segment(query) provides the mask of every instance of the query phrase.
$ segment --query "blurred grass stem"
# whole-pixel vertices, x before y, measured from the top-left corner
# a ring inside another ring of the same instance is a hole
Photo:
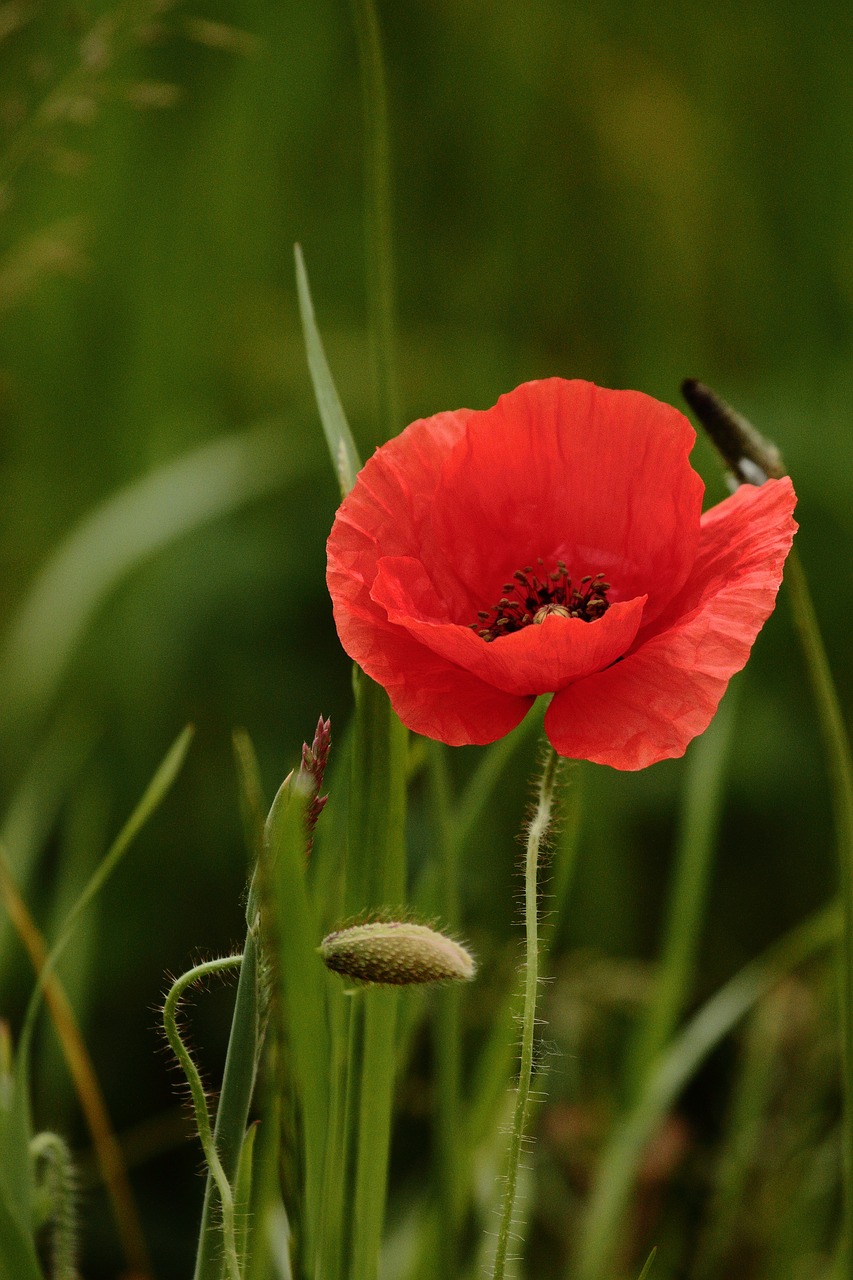
[[[839,933],[839,914],[835,902],[807,918],[733,976],[720,990],[697,1011],[655,1063],[639,1096],[613,1130],[601,1155],[584,1222],[578,1256],[570,1273],[573,1280],[610,1280],[615,1270],[615,1257],[625,1236],[629,1199],[646,1146],[683,1090],[707,1056],[781,979],[837,940]]]
[[[397,435],[400,429],[396,333],[395,273],[394,268],[391,167],[386,80],[383,61],[381,33],[376,8],[372,0],[350,0],[357,37],[365,132],[365,179],[367,275],[370,318],[375,369],[379,438],[371,441],[371,446]]]
[[[543,844],[552,820],[557,772],[559,762],[555,751],[549,747],[538,789],[536,808],[528,826],[525,853],[525,991],[520,1068],[511,1134],[509,1156],[492,1280],[503,1280],[506,1266],[508,1244],[512,1228],[521,1149],[528,1125],[536,1016],[536,1004],[539,975],[538,898],[538,869]]]
[[[461,1065],[461,1048],[460,989],[453,983],[437,992],[434,1029],[437,1087],[435,1134],[437,1200],[443,1228],[438,1239],[443,1271],[449,1277],[458,1272],[458,1238],[461,1202],[458,1187],[462,1165],[461,1144],[462,1133],[460,1095]],[[459,888],[459,848],[453,836],[451,783],[445,746],[438,742],[429,742],[429,779],[431,804],[436,816],[436,830],[441,887],[440,906],[443,923],[454,937],[460,925]]]
[[[736,693],[729,692],[708,730],[691,746],[676,849],[674,881],[668,905],[662,956],[652,996],[634,1048],[630,1082],[632,1096],[641,1091],[643,1082],[658,1056],[670,1041],[690,994],[701,936],[705,904],[722,804],[724,772],[735,716]]]
[[[44,995],[90,1135],[113,1212],[122,1248],[131,1271],[140,1275],[151,1275],[151,1267],[147,1248],[119,1142],[115,1134],[95,1070],[72,1009],[58,976],[52,972],[44,979]],[[0,845],[0,896],[18,936],[27,952],[36,974],[40,976],[49,956],[47,946],[12,878],[5,852]]]
[[[840,1013],[843,1089],[843,1168],[844,1208],[841,1244],[841,1275],[853,1277],[853,761],[848,734],[809,587],[798,551],[794,547],[787,558],[785,578],[794,621],[816,707],[826,757],[834,814],[839,881],[843,918],[840,954]],[[751,480],[743,462],[753,463],[766,476],[781,477],[787,473],[777,448],[762,438],[752,425],[708,387],[690,379],[682,384],[682,392],[738,481]]]
[[[804,657],[807,673],[817,708],[830,780],[834,812],[843,924],[841,944],[841,1028],[844,1089],[843,1125],[844,1223],[841,1245],[842,1263],[839,1274],[853,1277],[853,765],[849,739],[806,576],[798,553],[795,548],[789,555],[785,577],[794,622]]]

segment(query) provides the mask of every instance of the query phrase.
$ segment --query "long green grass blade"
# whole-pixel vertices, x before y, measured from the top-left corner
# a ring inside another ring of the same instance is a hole
[[[455,984],[436,992],[433,1035],[435,1056],[436,1096],[434,1127],[434,1159],[438,1209],[444,1228],[439,1238],[440,1266],[445,1275],[454,1275],[458,1269],[458,1237],[460,1197],[457,1187],[462,1165],[461,1142],[461,991]],[[442,925],[454,936],[460,928],[458,848],[453,838],[452,794],[445,746],[432,741],[429,745],[429,796],[433,815],[441,882],[440,907]]]
[[[222,1086],[217,1109],[213,1140],[225,1179],[232,1187],[236,1179],[256,1074],[260,1018],[258,928],[256,923],[248,932],[244,946]],[[209,1171],[205,1193],[195,1270],[196,1280],[217,1280],[221,1269],[222,1235],[219,1217],[219,1195],[214,1178]]]
[[[28,879],[50,835],[63,801],[91,753],[96,735],[93,724],[74,715],[63,715],[49,730],[34,752],[31,760],[9,800],[0,830],[0,844],[8,853],[9,864],[18,886],[25,893]],[[0,973],[8,957],[12,930],[5,915],[0,918]]]
[[[714,1175],[713,1192],[697,1248],[692,1280],[710,1280],[725,1273],[728,1252],[739,1238],[738,1228],[743,1214],[750,1202],[750,1176],[759,1164],[762,1140],[766,1136],[774,1078],[785,1049],[784,1039],[786,1028],[785,1009],[788,1002],[777,997],[785,990],[781,988],[778,993],[771,993],[750,1018],[742,1048],[738,1074],[733,1087],[726,1127]]]
[[[5,1187],[0,1179],[0,1280],[44,1280],[43,1274],[39,1266],[31,1233],[24,1226],[19,1215],[12,1206]]]
[[[356,705],[352,759],[353,769],[350,802],[350,843],[348,889],[349,910],[353,913],[368,910],[396,911],[402,909],[406,887],[405,836],[407,733],[395,715],[384,691],[356,668],[354,673]],[[352,1211],[352,1280],[375,1280],[384,1215],[395,1067],[395,1039],[398,995],[395,991],[374,989],[364,992],[364,1029],[360,1076],[354,1204]]]
[[[82,914],[118,866],[142,828],[166,797],[183,765],[194,731],[189,725],[179,735],[160,764],[142,797],[71,909],[42,969],[28,1007],[18,1053],[18,1068],[26,1072],[28,1051],[36,1014],[40,1004],[46,979],[52,973]]]
[[[29,1153],[32,1136],[29,1102],[28,1082],[14,1066],[11,1057],[11,1038],[5,1026],[0,1029],[0,1152],[0,1257],[18,1258],[24,1240],[32,1247],[32,1214],[33,1180]]]
[[[319,414],[331,459],[343,496],[352,488],[361,463],[331,372],[317,324],[307,274],[301,249],[297,243],[294,248],[299,306],[308,363]]]
[[[367,287],[375,367],[379,436],[374,443],[394,437],[400,431],[397,359],[395,276],[393,237],[391,159],[388,117],[388,99],[379,20],[374,0],[350,0],[357,37],[365,130],[365,182]]]
[[[853,755],[841,705],[805,573],[796,547],[788,555],[785,573],[785,583],[815,705],[827,763],[834,814],[838,876],[844,924],[839,955],[839,1017],[842,1063],[843,1195],[844,1210],[841,1237],[840,1271],[845,1276],[853,1275]],[[746,476],[745,461],[758,465],[759,473],[777,478],[786,474],[778,449],[759,434],[753,426],[710,388],[689,378],[682,386],[684,396],[702,422],[732,473],[742,482]]]
[[[226,1180],[233,1185],[238,1173],[259,1058],[261,1010],[259,964],[259,927],[253,877],[246,910],[247,929],[214,1131],[214,1143]],[[250,865],[256,866],[263,850],[264,823],[262,791],[254,749],[247,734],[239,732],[234,734],[234,751],[237,768],[240,805]],[[218,1193],[213,1175],[208,1171],[195,1267],[195,1280],[214,1280],[221,1262],[221,1234],[218,1221]]]
[[[826,756],[833,803],[839,883],[844,922],[840,952],[840,1024],[844,1088],[843,1119],[844,1221],[842,1235],[842,1275],[853,1275],[853,760],[848,733],[807,580],[798,552],[794,548],[788,558],[785,580],[793,616],[816,706]]]
[[[657,1252],[657,1248],[656,1247],[652,1249],[639,1277],[638,1280],[648,1280],[653,1267]]]
[[[46,981],[54,969],[82,914],[123,858],[139,831],[165,797],[180,770],[192,737],[192,729],[183,731],[173,744],[136,807],[75,903],[42,967],[29,1003],[19,1043],[13,1081],[9,1081],[9,1097],[0,1109],[0,1184],[5,1188],[7,1208],[17,1203],[21,1219],[26,1222],[31,1192],[28,1149],[31,1133],[29,1110],[29,1054],[32,1036]]]
[[[805,920],[736,974],[691,1019],[658,1060],[633,1106],[615,1127],[601,1157],[583,1226],[577,1263],[571,1272],[572,1280],[604,1280],[613,1273],[613,1260],[621,1239],[620,1228],[626,1219],[626,1209],[644,1148],[683,1089],[705,1059],[778,980],[838,939],[842,918],[836,903]]]
[[[709,729],[690,746],[685,791],[676,846],[674,879],[668,906],[662,955],[651,999],[633,1051],[630,1078],[632,1091],[638,1091],[648,1070],[669,1041],[689,998],[702,934],[702,925],[723,798],[724,771],[735,719],[736,688],[729,691]]]
[[[235,1234],[237,1253],[241,1276],[245,1275],[247,1270],[252,1221],[251,1216],[252,1190],[254,1170],[254,1159],[258,1125],[253,1123],[247,1131],[241,1148],[235,1187]]]
[[[330,1054],[327,1018],[327,987],[334,979],[325,969],[317,951],[322,937],[308,890],[306,870],[305,795],[295,774],[278,792],[267,822],[268,854],[262,882],[262,898],[270,912],[264,923],[275,968],[281,1052],[287,1056],[287,1066],[294,1083],[299,1117],[304,1138],[299,1232],[304,1271],[309,1272],[318,1246],[318,1224],[322,1201],[326,1128],[328,1121]]]
[[[376,988],[365,992],[363,999],[364,1019],[362,1068],[358,1114],[356,1179],[353,1213],[353,1235],[352,1280],[376,1280],[385,1211],[394,1083],[396,1071],[395,1049],[399,993],[394,989]]]
[[[70,531],[38,575],[12,623],[0,653],[0,725],[6,738],[19,740],[20,727],[39,722],[49,708],[82,637],[99,607],[117,585],[158,551],[197,528],[281,487],[305,470],[304,454],[290,448],[278,421],[207,444],[163,466],[108,498]]]

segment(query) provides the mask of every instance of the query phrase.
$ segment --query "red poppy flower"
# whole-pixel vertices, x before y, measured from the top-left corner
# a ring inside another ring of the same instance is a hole
[[[491,742],[516,727],[539,694],[553,694],[544,727],[558,753],[633,770],[683,753],[689,741],[707,727],[731,676],[744,666],[758,631],[772,610],[793,535],[795,494],[788,478],[742,488],[702,516],[703,483],[687,460],[696,435],[680,412],[638,392],[604,390],[586,382],[552,379],[521,385],[486,412],[459,410],[416,421],[371,457],[339,509],[328,543],[328,580],[339,637],[347,653],[386,690],[400,719],[413,730],[453,745]]]

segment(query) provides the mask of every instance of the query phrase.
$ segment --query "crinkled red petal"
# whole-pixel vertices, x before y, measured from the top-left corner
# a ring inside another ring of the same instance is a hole
[[[505,735],[521,721],[533,699],[508,695],[437,656],[397,626],[388,623],[385,610],[370,597],[380,554],[419,555],[424,551],[423,525],[430,513],[441,464],[462,433],[471,411],[464,410],[417,421],[371,457],[339,511],[327,544],[327,576],[338,632],[345,651],[375,680],[385,687],[400,719],[413,730],[454,745],[485,744]]]
[[[629,655],[608,669],[575,683],[555,696],[546,715],[545,730],[560,755],[591,760],[631,771],[664,759],[681,756],[689,742],[708,726],[731,676],[745,665],[756,636],[773,607],[796,526],[792,516],[796,498],[788,478],[753,487],[746,485],[702,517],[699,549],[691,574],[676,598],[652,625],[641,630]]]
[[[375,453],[362,469],[353,488],[340,506],[327,545],[327,583],[333,601],[336,625],[345,651],[363,666],[362,655],[350,648],[348,618],[350,609],[358,604],[369,615],[383,616],[381,611],[371,602],[369,594],[380,555],[410,555],[420,558],[429,555],[429,533],[424,534],[424,526],[430,518],[442,462],[462,435],[472,411],[462,410],[416,421]]]
[[[698,545],[703,483],[687,459],[696,435],[679,411],[638,392],[605,390],[585,381],[548,380],[528,383],[501,397],[493,409],[469,415],[465,430],[443,464],[437,502],[430,521],[429,559],[421,556],[437,586],[445,590],[446,582],[436,580],[433,563],[450,564],[479,608],[493,607],[513,572],[542,559],[547,573],[563,558],[573,578],[603,572],[612,585],[611,602],[648,596],[646,620],[659,613],[687,580]]]
[[[347,641],[364,656],[358,661],[368,675],[384,687],[399,718],[411,730],[454,746],[490,743],[505,735],[518,725],[533,703],[533,698],[512,695],[486,683],[475,675],[452,664],[410,636],[405,629],[355,611],[348,616]]]

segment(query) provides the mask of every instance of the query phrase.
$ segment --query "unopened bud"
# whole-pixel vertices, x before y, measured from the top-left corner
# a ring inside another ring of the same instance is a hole
[[[326,966],[336,972],[362,982],[387,985],[403,985],[472,980],[476,971],[475,961],[468,951],[452,939],[426,926],[405,922],[375,922],[352,926],[329,934],[321,943],[320,953]]]

